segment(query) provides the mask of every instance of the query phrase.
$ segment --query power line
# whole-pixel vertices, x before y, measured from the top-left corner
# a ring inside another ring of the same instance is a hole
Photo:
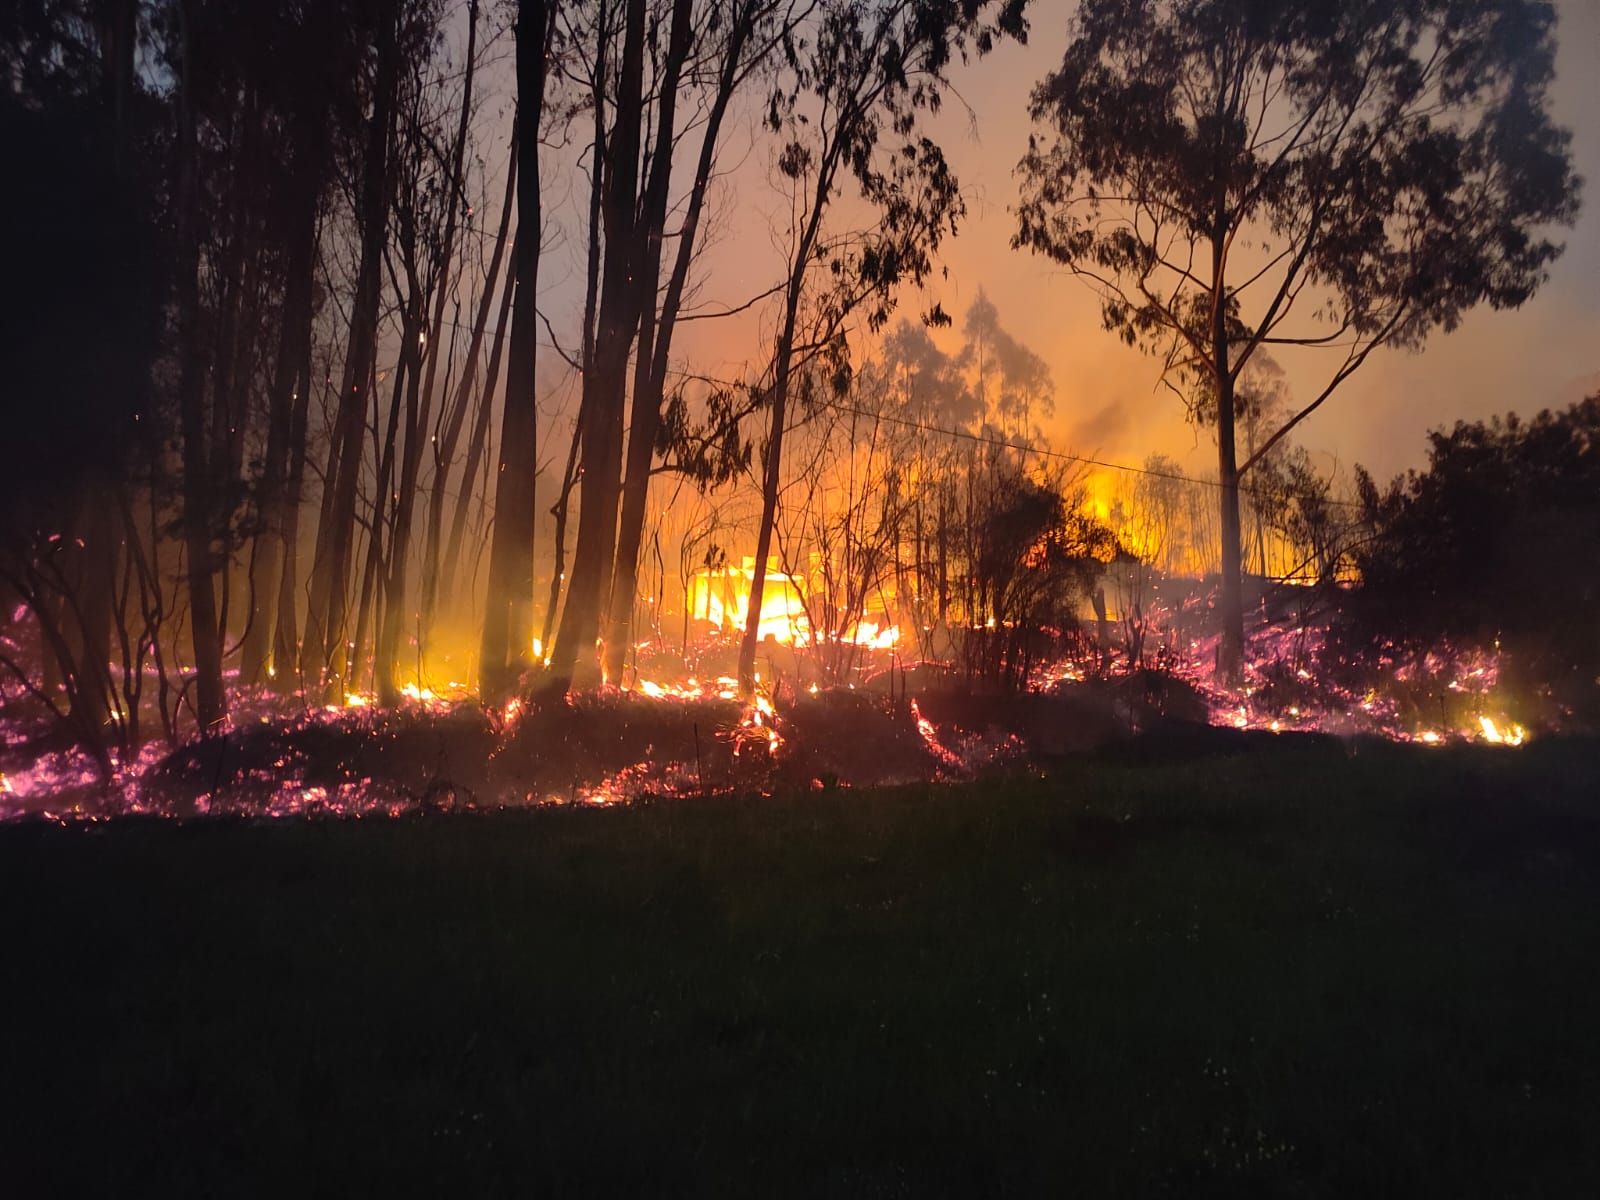
[[[1223,487],[1220,481],[1063,451],[964,429],[941,426],[894,414],[870,411],[835,400],[821,400],[815,404],[843,414],[882,421],[929,434],[1080,465],[1219,489]],[[700,371],[669,368],[670,373],[682,380],[694,380],[731,388],[749,387],[748,381],[723,378]],[[1252,499],[1269,501],[1279,498],[1241,484],[1236,490]],[[1324,501],[1327,505],[1356,510],[1363,507],[1360,503],[1329,496]],[[552,342],[537,340],[537,346],[566,357],[564,349]],[[458,329],[471,330],[472,326],[446,318],[443,323]],[[483,336],[488,337],[499,331],[486,325]]]
[[[1219,488],[1224,487],[1219,480],[1196,477],[1051,449],[966,430],[941,427],[890,414],[872,412],[834,401],[820,401],[819,406],[869,419],[880,420],[924,432],[1063,461],[1139,475]],[[1359,503],[1328,497],[1326,503],[1352,508],[1361,508]],[[1271,498],[1260,492],[1240,485],[1238,491],[1256,498]]]
[[[1071,463],[1222,489],[1220,480],[1197,477],[1057,450],[964,429],[945,427],[897,415],[867,410],[838,401],[821,400],[815,406],[871,420],[879,420],[921,432]],[[683,379],[694,379],[729,387],[747,386],[745,382],[722,379],[704,373],[674,369],[673,373]],[[1258,499],[1274,499],[1259,490],[1239,485],[1238,492]],[[1360,503],[1328,497],[1325,503],[1353,509],[1361,509]]]

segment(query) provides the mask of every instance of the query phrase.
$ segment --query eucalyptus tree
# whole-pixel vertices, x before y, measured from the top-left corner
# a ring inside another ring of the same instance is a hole
[[[795,369],[822,353],[838,358],[848,322],[857,315],[874,331],[887,322],[898,287],[919,284],[932,272],[936,248],[965,209],[958,186],[940,147],[919,128],[923,117],[938,113],[949,85],[947,73],[954,64],[991,48],[999,37],[1025,38],[1024,0],[930,4],[919,0],[824,0],[805,37],[792,43],[791,74],[770,100],[768,124],[781,143],[775,165],[791,201],[776,337],[764,391],[769,423],[762,474],[762,501],[748,614],[737,667],[741,687],[747,694],[753,687],[762,602],[780,491],[783,442]],[[859,219],[827,220],[851,178],[861,202]]]
[[[527,662],[531,649],[535,505],[534,479],[537,447],[536,376],[536,316],[541,214],[539,140],[557,0],[519,0],[515,29],[518,112],[515,131],[517,162],[517,227],[508,286],[513,287],[506,384],[495,486],[495,519],[491,545],[487,597],[480,649],[480,687],[487,697],[500,693],[515,670]]]
[[[390,153],[396,123],[401,50],[399,38],[402,0],[375,0],[375,48],[370,111],[366,119],[355,214],[358,228],[359,259],[352,297],[344,362],[324,473],[318,525],[311,569],[308,607],[298,669],[307,686],[332,697],[342,696],[348,672],[348,595],[355,537],[358,487],[362,467],[364,435],[372,402],[382,285],[383,255],[388,241],[391,200]]]
[[[20,0],[0,10],[0,141],[6,147],[7,180],[0,192],[0,224],[13,233],[7,252],[7,287],[0,296],[0,378],[5,378],[5,466],[0,485],[0,675],[32,696],[109,774],[113,752],[137,744],[137,702],[127,692],[142,685],[163,612],[128,627],[115,603],[127,573],[148,562],[149,537],[129,538],[135,497],[162,440],[153,430],[165,417],[157,374],[169,345],[165,317],[172,279],[167,179],[170,106],[132,67],[140,38],[137,4]],[[19,654],[12,624],[33,623],[42,663]],[[133,616],[153,614],[143,581]],[[140,571],[168,599],[164,582]]]
[[[637,335],[642,307],[645,264],[637,242],[652,173],[670,171],[670,162],[641,163],[641,151],[646,143],[645,91],[647,34],[655,27],[647,0],[623,0],[620,28],[622,42],[611,93],[614,114],[603,142],[596,141],[600,225],[590,227],[591,240],[602,236],[592,354],[584,365],[581,405],[581,457],[582,483],[576,548],[562,620],[551,653],[551,671],[563,688],[582,666],[587,675],[596,673],[596,644],[615,547],[628,367]],[[674,0],[670,29],[669,72],[682,68],[689,13],[684,0]],[[596,55],[605,53],[613,26],[602,20],[596,39]]]
[[[402,262],[409,290],[423,302],[405,309],[414,312],[416,328],[402,328],[403,346],[415,349],[406,393],[403,451],[400,451],[381,620],[378,629],[374,664],[379,700],[393,704],[401,694],[399,662],[402,632],[408,627],[416,629],[418,663],[422,654],[422,619],[420,607],[410,607],[408,565],[424,441],[437,448],[432,416],[439,365],[447,344],[453,357],[455,338],[445,336],[445,308],[456,276],[457,229],[469,207],[465,195],[465,166],[473,108],[479,17],[479,0],[468,0],[467,33],[455,127],[446,148],[437,146],[437,115],[424,113],[420,95],[414,104],[410,142],[428,185],[414,188],[408,204],[403,193],[395,204],[401,223]],[[431,316],[422,311],[431,294]]]
[[[619,677],[632,634],[638,567],[650,482],[658,467],[671,350],[695,261],[703,246],[705,208],[737,100],[765,85],[768,72],[817,5],[813,0],[597,0],[583,15],[584,60],[579,71],[593,119],[587,300],[583,319],[579,470],[567,478],[581,480],[577,543],[561,623],[551,653],[551,674],[557,683]],[[562,562],[567,483],[558,502],[556,555]],[[686,184],[674,185],[674,169],[680,154],[694,166]]]
[[[814,7],[812,0],[715,0],[702,6],[691,59],[679,73],[689,94],[683,103],[661,102],[653,158],[659,169],[670,165],[673,144],[699,122],[700,140],[693,176],[679,206],[682,212],[675,235],[676,245],[664,292],[653,298],[665,269],[669,188],[665,169],[653,175],[643,243],[645,274],[640,282],[651,298],[641,309],[614,569],[610,581],[610,609],[605,634],[603,669],[607,679],[619,680],[631,637],[637,598],[637,569],[649,488],[659,447],[671,349],[696,257],[703,247],[702,224],[730,109],[740,92],[760,84]]]
[[[1021,160],[1022,192],[1015,243],[1063,264],[1097,290],[1106,329],[1160,357],[1164,377],[1216,432],[1220,504],[1222,663],[1235,674],[1243,656],[1239,480],[1384,345],[1416,348],[1431,331],[1453,329],[1476,304],[1515,308],[1535,292],[1560,248],[1547,231],[1575,215],[1578,187],[1568,156],[1568,135],[1551,122],[1548,91],[1553,72],[1554,14],[1543,0],[1355,0],[1325,5],[1286,0],[1082,0],[1062,63],[1033,91],[1031,114],[1045,129]],[[1276,346],[1318,349],[1328,360],[1316,391],[1240,464],[1234,439],[1238,381],[1255,357]]]
[[[361,126],[360,61],[365,46],[361,29],[349,17],[348,1],[302,0],[280,5],[280,20],[266,49],[270,61],[294,60],[304,68],[286,79],[281,71],[269,72],[284,151],[281,168],[265,195],[271,208],[282,281],[277,337],[266,395],[266,428],[255,500],[258,532],[249,564],[249,593],[253,601],[242,641],[241,676],[245,682],[262,683],[276,677],[277,666],[293,667],[299,644],[297,554],[301,497],[314,378],[312,360],[313,332],[318,306],[317,274],[323,224],[331,205],[336,159],[342,142]]]

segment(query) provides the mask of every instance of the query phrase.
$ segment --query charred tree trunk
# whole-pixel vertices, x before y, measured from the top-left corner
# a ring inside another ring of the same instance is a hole
[[[211,530],[212,517],[204,392],[206,370],[200,318],[197,139],[191,89],[193,71],[189,5],[183,2],[178,9],[183,49],[182,78],[180,82],[178,152],[178,217],[176,233],[176,291],[182,359],[179,386],[183,476],[183,517],[192,640],[196,674],[195,714],[201,729],[210,729],[226,717],[226,699],[221,676],[222,636],[217,620]]]
[[[478,377],[477,368],[489,316],[492,311],[509,237],[515,193],[517,157],[515,123],[512,135],[514,151],[510,157],[500,219],[495,244],[467,348],[463,372],[452,405],[440,411],[442,428],[435,448],[435,470],[425,533],[420,625],[424,639],[430,636],[436,617],[439,598],[444,506],[447,498],[450,473],[471,406]],[[471,488],[469,479],[458,496],[456,511],[464,515]],[[481,440],[474,429],[474,436],[481,458]]]
[[[1213,299],[1210,334],[1212,345],[1217,408],[1218,469],[1220,502],[1221,572],[1219,591],[1219,615],[1221,623],[1219,670],[1228,681],[1237,682],[1242,669],[1244,644],[1243,625],[1241,531],[1239,496],[1239,479],[1235,441],[1235,389],[1229,361],[1225,299],[1221,292],[1224,244],[1220,235],[1213,240],[1213,287],[1218,290]]]
[[[580,408],[573,431],[559,495],[551,510],[554,523],[552,536],[553,556],[550,585],[540,641],[541,648],[550,646],[566,565],[566,535],[571,496],[577,483],[577,461],[582,438],[583,414]]]
[[[515,301],[513,305],[485,618],[480,647],[479,685],[483,697],[499,699],[530,660],[531,643],[537,435],[536,380],[536,315],[541,213],[538,147],[551,27],[551,0],[520,0],[516,32],[516,60],[519,106],[517,141],[519,158],[518,235],[514,251]]]
[[[268,432],[259,497],[261,527],[250,579],[255,608],[243,646],[240,678],[247,683],[264,683],[273,672],[275,637],[278,631],[284,567],[292,560],[296,549],[290,538],[290,505],[298,506],[298,495],[290,496],[291,459],[304,453],[304,393],[309,390],[306,360],[311,333],[317,242],[317,216],[326,164],[325,123],[320,113],[307,113],[301,124],[295,166],[293,211],[288,232],[288,254],[278,345],[269,396]],[[301,444],[296,443],[297,412]]]
[[[351,643],[354,653],[352,683],[364,658],[364,651],[380,569],[384,561],[385,538],[401,411],[408,405],[414,407],[418,365],[414,349],[420,320],[417,314],[417,297],[413,290],[404,312],[401,333],[402,352],[399,358],[391,392],[387,424],[381,442],[374,431],[377,473],[367,547],[358,595],[356,626]],[[399,694],[384,693],[383,703],[394,703]],[[392,545],[392,527],[388,530]],[[374,666],[381,671],[381,661]]]
[[[670,349],[696,244],[696,237],[714,166],[720,129],[737,83],[743,48],[749,34],[749,10],[741,14],[737,27],[731,30],[715,99],[709,115],[680,233],[676,259],[657,321],[655,309],[666,208],[677,82],[689,47],[690,5],[684,0],[677,0],[674,8],[673,45],[658,127],[648,211],[650,223],[642,284],[644,304],[628,444],[627,470],[621,499],[621,518],[611,590],[611,608],[605,659],[606,677],[619,681],[632,636],[632,623],[637,593],[637,569],[656,438],[659,427]]]
[[[440,348],[444,343],[443,328],[446,301],[451,289],[451,276],[458,211],[461,201],[464,159],[473,98],[478,0],[470,0],[468,41],[460,116],[453,145],[444,230],[433,274],[434,302],[419,393],[415,378],[407,392],[406,435],[399,479],[384,596],[384,613],[375,650],[375,670],[380,699],[389,704],[399,699],[398,657],[404,619],[412,610],[406,605],[412,522],[425,438],[430,425]],[[420,628],[420,612],[413,626]]]
[[[278,587],[277,619],[273,633],[273,665],[268,674],[275,676],[294,667],[299,662],[300,643],[298,614],[299,592],[299,534],[304,475],[308,448],[307,440],[310,394],[313,384],[311,349],[311,323],[309,318],[301,330],[302,341],[296,352],[299,365],[299,386],[290,420],[290,458],[285,493],[282,504],[283,522],[282,538],[283,555]]]
[[[388,468],[380,482],[379,503],[389,498],[386,490],[394,474],[395,457],[400,456],[398,484],[392,494],[393,513],[388,534],[387,570],[383,590],[383,612],[373,662],[379,701],[389,706],[400,700],[400,683],[396,675],[397,653],[405,610],[406,565],[420,448],[418,443],[427,419],[421,410],[422,367],[413,349],[404,394],[404,446],[395,441],[395,418],[391,415],[389,440],[384,452]],[[415,324],[407,322],[402,335],[414,347],[419,333],[422,315],[419,295],[415,304]],[[374,537],[380,524],[375,518]]]
[[[807,255],[803,254],[797,260],[796,273],[791,277],[784,316],[776,351],[770,429],[763,475],[762,506],[745,627],[738,660],[737,675],[740,692],[747,697],[754,693],[755,662],[760,640],[759,632],[768,560],[771,550],[781,476],[781,458],[801,283]]]
[[[551,659],[552,686],[558,689],[591,682],[599,672],[598,641],[615,554],[620,483],[623,421],[628,363],[639,321],[640,299],[635,270],[640,266],[635,240],[643,114],[642,79],[647,10],[644,0],[628,0],[615,120],[608,150],[602,208],[605,234],[604,266],[593,364],[583,383],[583,463],[577,543],[567,598]]]
[[[473,427],[465,458],[463,480],[454,511],[440,571],[444,599],[448,601],[453,594],[459,571],[468,513],[488,451],[494,396],[498,383],[515,288],[515,270],[507,274],[497,314],[494,338],[488,367],[479,396]],[[512,258],[515,263],[516,251],[514,238]]]
[[[368,124],[361,188],[361,253],[345,363],[314,558],[301,668],[308,685],[330,699],[342,695],[347,668],[347,611],[350,561],[354,537],[356,500],[375,354],[383,251],[386,243],[390,185],[388,151],[394,117],[398,70],[396,42],[397,0],[382,0],[378,19],[377,72],[373,109]]]
[[[605,116],[604,87],[609,36],[605,29],[606,8],[602,5],[591,92],[593,128],[591,143],[591,184],[589,197],[585,303],[583,314],[579,406],[558,496],[550,511],[553,518],[553,563],[539,645],[547,656],[552,653],[553,634],[566,574],[567,533],[572,496],[577,484],[578,457],[582,444],[585,414],[581,381],[589,377],[594,363],[602,243],[601,217],[605,170]]]

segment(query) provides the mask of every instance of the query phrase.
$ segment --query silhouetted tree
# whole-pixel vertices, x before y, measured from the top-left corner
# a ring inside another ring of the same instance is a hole
[[[538,149],[552,31],[553,0],[520,0],[515,33],[518,106],[516,142],[518,156],[517,229],[510,282],[514,285],[506,387],[499,452],[487,598],[480,653],[480,688],[487,698],[497,697],[531,657],[537,425],[535,389],[537,283],[540,245],[540,171]]]
[[[1552,8],[1538,0],[1362,0],[1309,5],[1296,0],[1084,0],[1061,66],[1034,90],[1031,113],[1053,136],[1029,143],[1016,243],[1063,263],[1098,289],[1106,328],[1157,354],[1194,397],[1211,397],[1217,435],[1221,508],[1223,658],[1226,671],[1238,671],[1242,647],[1239,479],[1384,344],[1416,347],[1433,328],[1451,329],[1474,304],[1515,307],[1532,295],[1560,248],[1540,231],[1572,217],[1578,200],[1564,132],[1551,123],[1547,106],[1554,48]],[[1317,393],[1239,464],[1235,444],[1235,392],[1240,375],[1265,347],[1324,347],[1335,362]]]
[[[112,747],[123,752],[139,742],[138,716],[126,699],[143,684],[151,643],[167,611],[152,593],[162,582],[148,567],[151,536],[134,497],[157,466],[164,414],[156,374],[170,345],[165,318],[172,273],[163,168],[172,143],[161,102],[132,75],[137,8],[129,3],[71,3],[34,0],[0,8],[0,146],[5,146],[6,182],[0,189],[0,225],[8,232],[7,285],[0,293],[0,378],[4,379],[5,467],[0,476],[0,624],[8,625],[19,602],[37,625],[43,663],[20,660],[0,646],[0,667],[36,697],[109,773]],[[116,604],[124,569],[130,581],[127,615]],[[122,650],[121,687],[113,677],[114,635]]]
[[[955,59],[987,51],[998,37],[1025,37],[1022,0],[999,3],[925,4],[910,0],[825,2],[809,40],[795,45],[792,80],[772,95],[767,123],[784,142],[775,166],[793,196],[781,304],[766,396],[769,420],[762,476],[762,498],[749,609],[737,670],[742,691],[752,689],[764,586],[780,489],[782,452],[791,383],[798,358],[833,350],[851,316],[860,313],[875,331],[887,321],[898,286],[920,283],[931,269],[933,252],[964,209],[956,182],[938,145],[918,130],[919,117],[939,110],[947,87],[946,72]],[[869,216],[863,225],[829,232],[824,222],[851,175]],[[801,343],[802,303],[810,293],[808,330]]]
[[[685,0],[675,0],[672,29],[685,42],[668,45],[656,133],[640,248],[644,266],[639,282],[643,295],[615,561],[610,584],[610,612],[605,631],[604,675],[620,681],[624,659],[632,641],[632,622],[637,599],[637,571],[647,501],[661,421],[670,353],[694,260],[701,247],[702,222],[729,109],[741,90],[763,82],[767,64],[779,54],[810,8],[800,0],[721,0],[701,5],[695,21]],[[674,143],[690,129],[696,110],[665,91],[676,92],[683,78],[693,88],[697,76],[709,76],[698,155],[674,239],[668,238],[669,175]],[[677,247],[663,294],[655,298],[664,269],[663,254],[673,240]],[[680,9],[685,27],[680,36]]]
[[[1523,420],[1514,415],[1431,433],[1428,468],[1406,474],[1381,491],[1363,471],[1358,478],[1367,536],[1352,552],[1361,580],[1340,610],[1346,648],[1359,654],[1424,655],[1463,646],[1504,650],[1507,671],[1525,701],[1538,692],[1593,719],[1600,716],[1600,625],[1594,619],[1600,597],[1600,429],[1600,393],[1569,408]]]

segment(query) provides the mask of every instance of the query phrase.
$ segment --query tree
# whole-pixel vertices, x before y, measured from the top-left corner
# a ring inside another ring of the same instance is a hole
[[[1162,358],[1164,379],[1214,414],[1219,472],[1224,670],[1236,674],[1243,655],[1239,482],[1287,433],[1319,408],[1382,345],[1417,348],[1432,329],[1450,329],[1474,306],[1515,307],[1532,295],[1561,248],[1541,231],[1575,215],[1578,186],[1568,158],[1568,135],[1547,114],[1554,48],[1552,9],[1538,0],[1363,0],[1311,6],[1294,0],[1084,0],[1061,66],[1035,89],[1030,110],[1051,136],[1029,140],[1015,243],[1062,263],[1098,290],[1105,327]],[[1235,445],[1236,391],[1241,374],[1264,349],[1284,346],[1321,349],[1332,359],[1318,391],[1239,464]]]
[[[646,253],[652,214],[672,162],[670,153],[640,160],[646,142],[645,93],[646,42],[655,25],[645,0],[624,0],[622,47],[614,86],[615,112],[608,137],[595,143],[600,156],[591,169],[599,172],[599,215],[604,233],[592,356],[588,356],[582,382],[581,419],[582,487],[576,547],[565,609],[549,662],[556,687],[565,690],[580,669],[587,675],[598,670],[597,646],[614,566],[623,455],[623,430],[629,366],[647,300],[653,310],[659,258],[652,264]],[[674,0],[662,100],[668,105],[661,128],[670,131],[679,70],[687,53],[689,6],[682,0]],[[596,58],[603,54],[610,23],[601,19],[596,37]]]
[[[958,187],[939,146],[918,130],[919,116],[940,109],[951,62],[972,52],[985,53],[998,37],[1026,37],[1022,0],[991,5],[972,0],[963,5],[836,0],[823,5],[810,41],[796,46],[792,83],[773,94],[767,123],[784,140],[775,165],[792,198],[781,306],[766,395],[770,420],[762,479],[762,504],[748,612],[760,614],[778,501],[790,388],[796,365],[819,353],[837,353],[848,320],[860,311],[873,331],[887,322],[896,290],[903,284],[919,285],[932,269],[935,249],[963,211]],[[824,221],[850,175],[870,217],[860,226],[829,231]],[[760,621],[747,621],[737,666],[740,686],[747,694],[753,687]],[[801,342],[802,302],[808,299],[809,329]]]
[[[269,193],[277,242],[283,257],[283,285],[278,335],[268,390],[267,431],[256,498],[259,532],[250,565],[250,594],[254,600],[242,646],[241,678],[259,684],[274,675],[279,664],[292,664],[295,654],[282,651],[297,646],[295,569],[300,493],[296,462],[302,469],[313,379],[311,363],[320,221],[331,184],[336,134],[356,125],[354,88],[346,81],[356,76],[359,39],[342,29],[338,4],[283,5],[285,10],[269,55],[275,64],[289,58],[306,66],[281,93],[283,135],[289,146],[278,189]],[[282,72],[272,71],[268,80],[280,84]]]
[[[605,634],[604,677],[618,681],[630,643],[637,596],[637,571],[648,494],[662,421],[669,357],[693,262],[702,244],[699,237],[710,186],[714,178],[724,122],[734,99],[789,39],[811,6],[801,0],[732,0],[724,11],[720,2],[705,6],[704,30],[697,36],[707,47],[703,72],[711,78],[698,157],[676,237],[677,249],[665,290],[658,302],[653,295],[662,274],[673,142],[687,131],[674,128],[677,86],[691,49],[687,24],[680,35],[679,8],[688,13],[686,0],[674,0],[674,41],[669,46],[656,133],[656,146],[641,248],[644,265],[639,284],[647,296],[640,310],[640,328],[614,571],[610,583],[610,612]]]
[[[150,596],[163,582],[148,567],[148,542],[132,523],[134,496],[157,456],[159,404],[153,373],[168,345],[164,317],[172,279],[170,228],[162,203],[169,190],[159,171],[167,162],[166,112],[133,72],[136,8],[132,3],[97,4],[93,21],[83,5],[29,0],[0,12],[0,144],[5,145],[9,184],[0,191],[0,221],[17,235],[8,247],[8,287],[0,298],[0,375],[5,381],[5,470],[0,479],[0,624],[9,628],[19,602],[36,625],[43,664],[13,656],[11,643],[0,637],[0,669],[32,695],[108,775],[112,749],[125,754],[139,745],[137,700],[164,605]]]
[[[227,705],[221,672],[224,629],[217,613],[215,587],[216,564],[213,559],[211,474],[213,469],[204,404],[205,347],[200,308],[199,176],[192,4],[178,0],[180,80],[178,98],[176,265],[175,282],[180,344],[179,398],[184,488],[183,514],[192,639],[196,676],[196,717],[202,729],[210,729],[226,717]]]
[[[1348,658],[1448,655],[1452,650],[1501,648],[1506,657],[1500,674],[1527,702],[1538,694],[1591,720],[1600,717],[1600,638],[1594,616],[1600,597],[1600,562],[1590,549],[1600,543],[1600,397],[1598,393],[1567,409],[1520,420],[1515,414],[1431,433],[1427,468],[1397,479],[1382,492],[1363,471],[1359,476],[1365,537],[1352,553],[1362,581],[1341,608],[1339,624]]]
[[[960,358],[979,408],[1006,437],[1032,438],[1037,433],[1036,419],[1050,417],[1054,407],[1054,387],[1047,364],[1038,354],[1020,342],[1001,325],[998,309],[981,289],[963,318],[965,339]]]
[[[480,687],[486,697],[498,696],[531,655],[537,423],[535,391],[537,282],[539,261],[541,205],[538,147],[552,29],[552,0],[520,0],[515,31],[518,108],[515,133],[517,156],[517,235],[513,244],[511,285],[515,287],[507,364],[507,377],[495,489],[495,521],[491,544],[488,589],[480,652]]]
[[[421,90],[413,105],[409,142],[413,149],[413,172],[422,164],[443,174],[443,183],[431,189],[411,188],[411,197],[397,197],[402,257],[409,290],[421,301],[431,289],[433,300],[431,318],[421,327],[422,304],[406,305],[417,328],[402,325],[403,344],[413,355],[407,389],[404,450],[399,467],[382,617],[375,649],[375,670],[380,701],[393,704],[400,697],[399,647],[408,612],[416,612],[418,663],[422,654],[421,612],[407,607],[408,569],[412,525],[425,439],[437,448],[437,435],[429,432],[441,348],[455,341],[444,336],[444,307],[451,291],[458,215],[469,207],[464,199],[465,161],[472,112],[479,10],[478,0],[469,0],[463,82],[458,119],[446,163],[433,161],[443,156],[433,149],[432,122],[420,114]],[[436,202],[431,212],[418,213],[420,202],[431,191]],[[417,363],[414,350],[419,334],[424,338],[423,363]],[[418,263],[417,242],[424,242],[423,263]],[[402,188],[409,179],[402,173]]]
[[[308,685],[332,700],[343,695],[349,674],[348,587],[356,523],[356,503],[376,359],[383,254],[388,235],[391,194],[390,159],[400,66],[399,28],[402,0],[376,0],[376,59],[371,111],[367,119],[358,204],[359,264],[351,305],[345,361],[327,462],[311,577],[307,617],[299,668]]]

